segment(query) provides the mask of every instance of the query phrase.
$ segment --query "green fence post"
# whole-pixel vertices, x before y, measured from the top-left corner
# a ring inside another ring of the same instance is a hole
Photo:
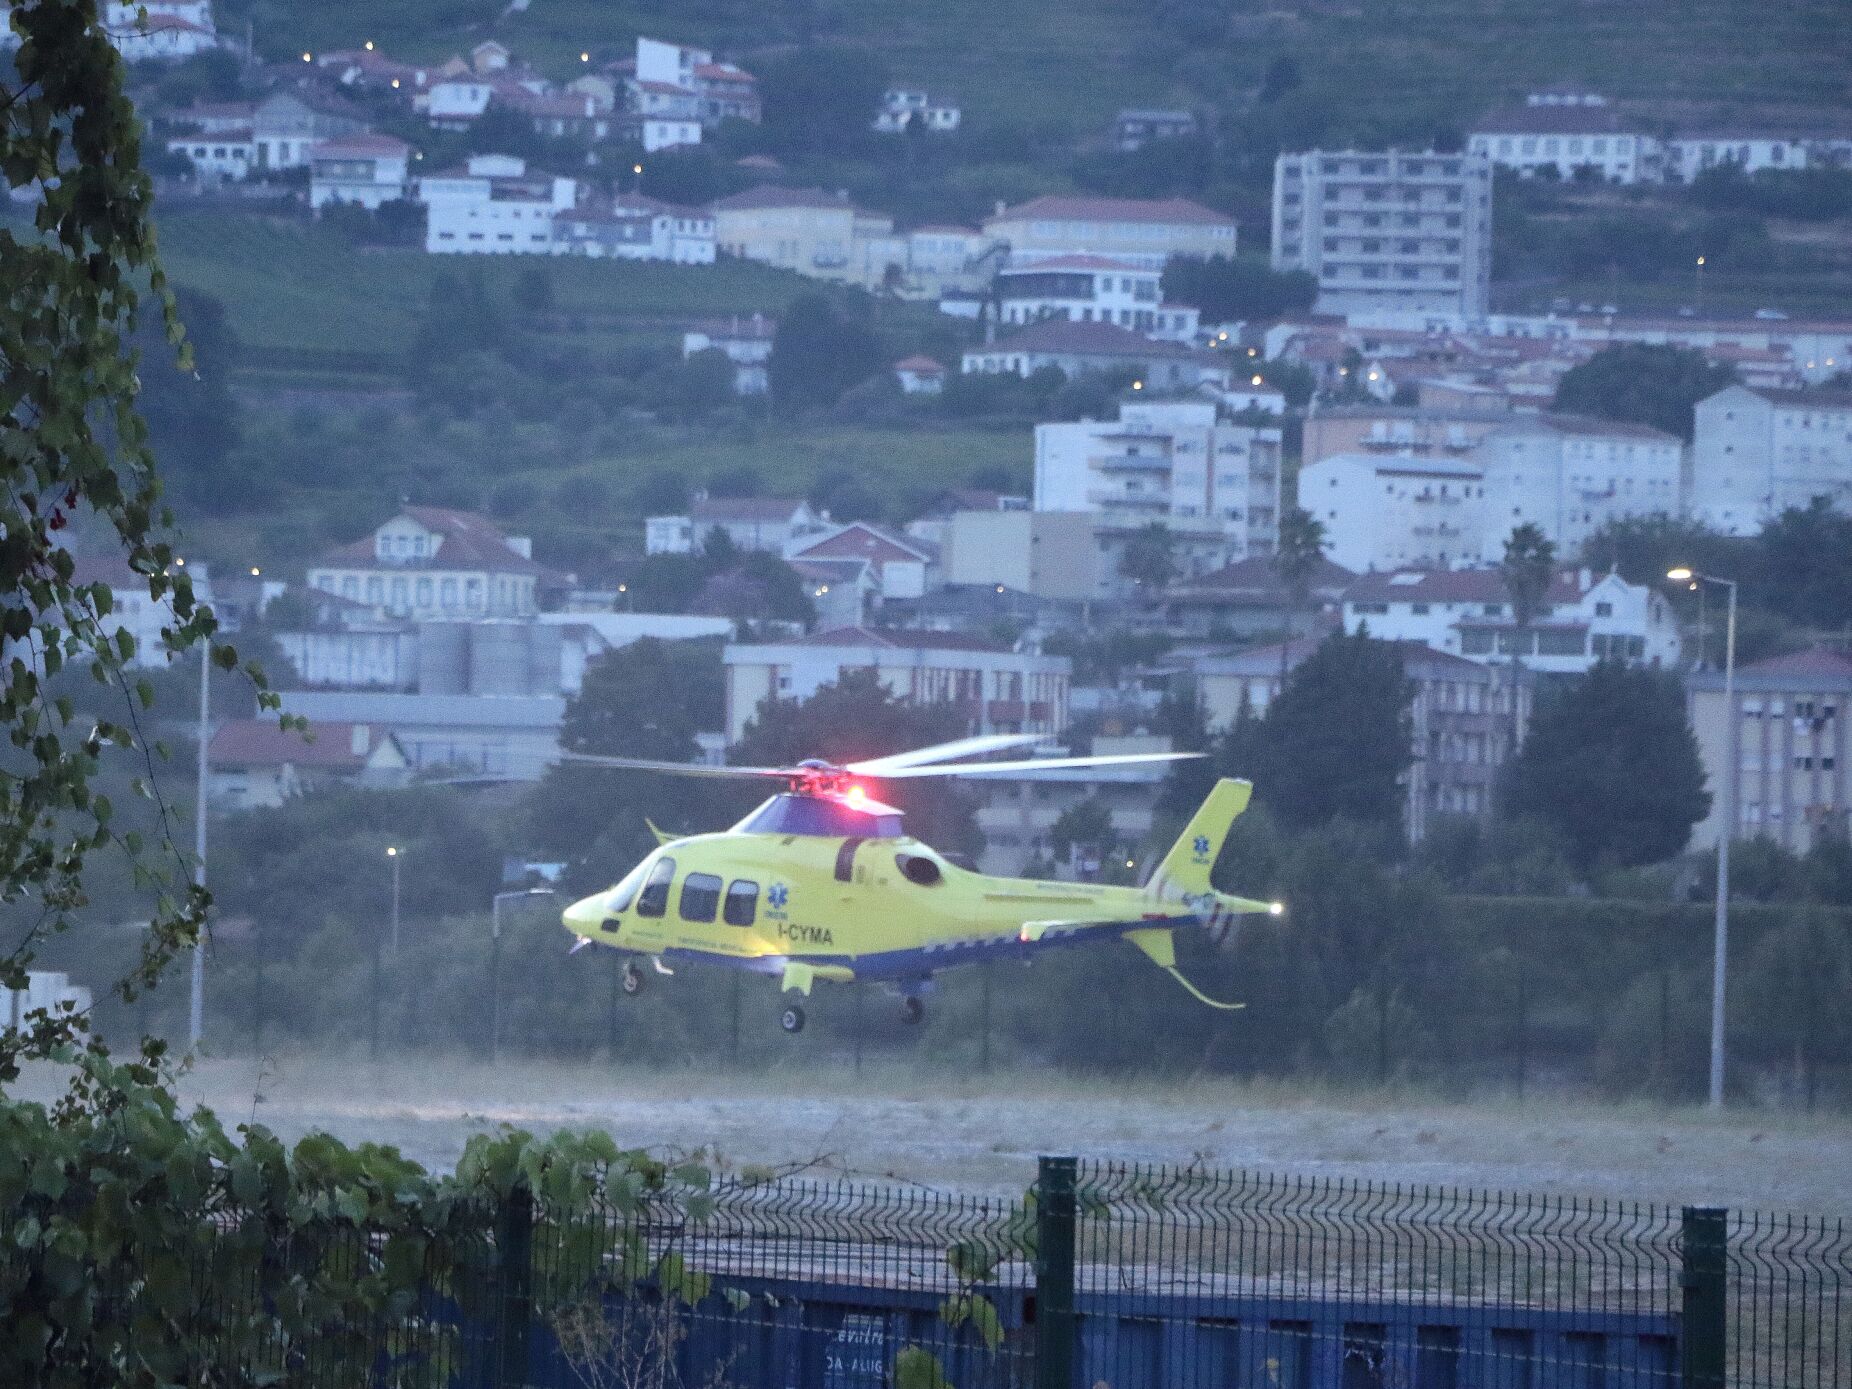
[[[1713,1207],[1685,1207],[1682,1212],[1682,1255],[1681,1382],[1684,1389],[1722,1389],[1725,1384],[1728,1251],[1727,1210]]]
[[[1039,1159],[1036,1193],[1037,1237],[1035,1267],[1036,1338],[1035,1389],[1072,1389],[1075,1381],[1076,1324],[1075,1297],[1077,1200],[1076,1195],[1077,1159],[1044,1157]]]
[[[496,1268],[495,1349],[492,1382],[494,1389],[519,1389],[526,1383],[532,1310],[532,1243],[533,1211],[531,1194],[524,1185],[516,1184],[499,1205],[496,1234]]]

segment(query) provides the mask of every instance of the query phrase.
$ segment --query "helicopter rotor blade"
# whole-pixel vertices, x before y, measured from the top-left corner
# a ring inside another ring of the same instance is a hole
[[[676,762],[565,752],[560,755],[560,761],[571,764],[615,769],[651,771],[671,774],[704,777],[767,778],[788,779],[803,775],[802,769],[714,765]]]
[[[845,764],[844,770],[857,775],[878,776],[895,769],[942,762],[1028,746],[1047,741],[1047,734],[997,734],[977,736]]]
[[[1160,763],[1199,758],[1206,755],[1198,752],[1159,753],[1022,759],[1008,761],[948,766],[941,765],[905,768],[868,774],[881,780],[931,777],[995,775],[999,774]]]

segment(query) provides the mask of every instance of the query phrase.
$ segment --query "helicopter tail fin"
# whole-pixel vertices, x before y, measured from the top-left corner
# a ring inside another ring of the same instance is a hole
[[[1210,879],[1211,871],[1235,819],[1246,809],[1253,789],[1250,781],[1224,778],[1218,782],[1183,831],[1176,843],[1160,862],[1147,885],[1147,891],[1161,898],[1172,900],[1213,891]]]

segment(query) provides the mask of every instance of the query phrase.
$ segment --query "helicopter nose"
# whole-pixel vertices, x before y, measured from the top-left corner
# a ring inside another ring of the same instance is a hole
[[[603,893],[579,900],[567,907],[562,915],[562,922],[566,930],[582,937],[588,936],[599,930],[604,924]]]

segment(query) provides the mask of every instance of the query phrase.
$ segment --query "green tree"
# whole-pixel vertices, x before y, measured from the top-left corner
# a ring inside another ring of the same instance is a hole
[[[1160,522],[1150,522],[1126,540],[1118,565],[1120,574],[1139,586],[1147,601],[1156,602],[1161,590],[1175,575],[1174,538],[1169,528]]]
[[[1687,721],[1683,689],[1673,673],[1604,662],[1539,705],[1519,755],[1506,765],[1500,797],[1507,816],[1534,816],[1557,830],[1577,868],[1585,872],[1604,862],[1624,867],[1658,862],[1680,852],[1711,804],[1695,738]]]
[[[153,324],[144,324],[135,336],[142,386],[138,402],[147,427],[149,447],[168,464],[169,476],[195,500],[219,510],[240,489],[225,470],[226,461],[239,437],[239,407],[230,390],[230,379],[240,362],[239,343],[226,321],[223,305],[209,295],[184,289],[175,294],[176,306],[187,326],[193,350],[192,370],[177,369],[173,354]]]
[[[770,388],[775,402],[789,411],[814,406],[832,407],[847,390],[888,367],[888,357],[877,335],[862,316],[851,315],[822,293],[806,292],[792,301],[780,319],[767,365]]]
[[[724,675],[717,642],[674,642],[645,638],[600,657],[587,667],[580,691],[567,704],[559,741],[564,752],[693,763],[701,754],[696,735],[724,727]],[[549,769],[530,798],[530,835],[537,848],[565,855],[584,867],[587,882],[610,881],[651,847],[645,816],[682,831],[716,828],[729,806],[706,783],[667,774],[618,770],[564,762]]]
[[[1263,260],[1223,257],[1172,256],[1165,264],[1161,283],[1165,300],[1198,306],[1204,323],[1274,319],[1309,310],[1317,296],[1317,278],[1305,271],[1274,271]]]
[[[1288,828],[1310,827],[1341,818],[1378,826],[1400,827],[1404,797],[1399,780],[1411,761],[1409,711],[1411,693],[1398,647],[1366,636],[1334,633],[1292,671],[1281,691],[1245,737],[1233,730],[1218,751],[1226,775],[1251,775],[1257,795]]]
[[[125,996],[158,978],[174,956],[198,938],[210,897],[188,883],[170,808],[148,777],[160,764],[134,725],[150,693],[128,673],[135,642],[100,625],[113,600],[107,584],[76,582],[74,560],[60,543],[75,517],[87,517],[91,544],[118,555],[144,580],[146,598],[174,612],[163,640],[176,651],[210,638],[215,626],[174,561],[148,429],[137,412],[137,357],[131,345],[146,289],[158,304],[182,372],[193,360],[155,253],[149,180],[140,167],[140,123],[122,88],[124,67],[90,0],[20,0],[10,8],[10,27],[19,41],[0,77],[0,180],[30,200],[31,233],[0,228],[0,362],[4,362],[5,404],[0,409],[0,464],[6,483],[0,505],[0,633],[18,650],[30,645],[39,654],[32,666],[15,659],[0,695],[0,721],[13,747],[0,791],[0,900],[27,914],[0,966],[0,986],[20,989],[42,943],[76,923],[93,854],[113,847],[135,862],[149,920],[135,974],[112,983]],[[67,1045],[81,1034],[82,1021],[67,1016],[0,1033],[0,1083],[16,1077],[20,1058]],[[148,814],[115,806],[92,790],[101,767],[130,766],[150,797]],[[65,671],[116,696],[121,713],[98,719],[57,688]],[[220,667],[236,668],[236,652],[220,646],[213,653]]]
[[[1051,826],[1048,835],[1049,846],[1058,861],[1071,861],[1076,851],[1092,850],[1103,858],[1120,843],[1112,823],[1109,808],[1096,796],[1063,809]]]
[[[1275,567],[1287,592],[1290,604],[1285,640],[1282,646],[1282,684],[1286,675],[1286,665],[1295,633],[1296,619],[1309,605],[1311,586],[1324,559],[1326,542],[1324,524],[1301,506],[1295,505],[1284,510],[1279,523],[1279,538]]]
[[[1614,421],[1643,424],[1677,436],[1689,443],[1694,435],[1694,404],[1736,381],[1733,369],[1713,364],[1699,351],[1677,346],[1649,344],[1624,344],[1607,348],[1563,374],[1553,404],[1558,411],[1589,415]]]
[[[865,49],[834,45],[819,45],[789,50],[756,67],[763,96],[763,128],[765,140],[776,150],[798,152],[839,150],[865,143],[889,78],[881,56]]]
[[[1814,497],[1805,508],[1790,507],[1766,525],[1753,546],[1761,579],[1757,595],[1764,603],[1792,621],[1822,630],[1841,629],[1852,615],[1852,518],[1835,509],[1826,497]]]
[[[1555,546],[1534,523],[1525,523],[1515,528],[1506,540],[1500,570],[1512,607],[1514,627],[1512,671],[1511,727],[1507,748],[1514,751],[1519,745],[1522,737],[1522,654],[1537,617],[1544,609],[1544,601],[1554,574]]]

